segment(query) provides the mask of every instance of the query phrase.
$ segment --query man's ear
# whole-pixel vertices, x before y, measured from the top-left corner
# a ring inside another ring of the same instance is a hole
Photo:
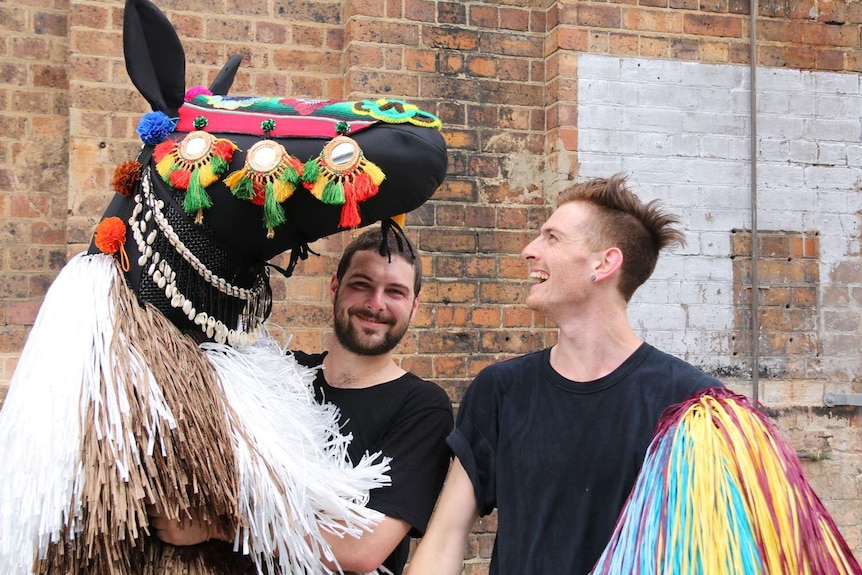
[[[623,255],[621,250],[617,247],[612,247],[602,252],[594,268],[595,272],[596,280],[599,281],[612,275],[621,268],[623,261]]]
[[[333,273],[331,277],[329,289],[330,293],[330,300],[334,303],[335,296],[339,285],[339,281],[336,273]]]
[[[413,301],[410,317],[411,322],[417,312],[420,304],[420,297],[417,293]]]

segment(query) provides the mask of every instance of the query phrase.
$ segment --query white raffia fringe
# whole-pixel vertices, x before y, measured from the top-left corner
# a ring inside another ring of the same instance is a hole
[[[19,575],[35,572],[34,558],[44,558],[50,544],[58,542],[64,533],[73,538],[81,531],[81,499],[85,475],[81,454],[84,418],[91,401],[101,403],[107,419],[85,423],[99,426],[99,436],[108,440],[115,458],[117,472],[122,476],[130,466],[139,464],[131,454],[138,454],[133,437],[122,429],[122,414],[129,411],[129,399],[115,392],[110,368],[116,360],[110,346],[115,323],[116,304],[111,295],[117,281],[122,281],[111,256],[78,254],[63,268],[47,293],[16,368],[0,418],[0,575]],[[155,433],[159,419],[173,420],[155,385],[151,388],[152,396],[151,433]]]
[[[261,573],[264,564],[270,573],[276,562],[283,573],[325,574],[333,572],[321,564],[320,557],[335,558],[321,533],[322,529],[342,537],[358,536],[362,529],[373,527],[383,516],[365,507],[369,490],[388,484],[388,460],[379,454],[367,455],[354,467],[347,457],[347,447],[351,438],[341,434],[338,423],[339,411],[330,404],[317,404],[312,385],[316,370],[299,365],[291,355],[287,355],[273,339],[264,336],[256,345],[240,349],[212,343],[201,344],[219,374],[233,431],[240,475],[239,511],[240,527],[235,543],[236,549],[252,555]]]

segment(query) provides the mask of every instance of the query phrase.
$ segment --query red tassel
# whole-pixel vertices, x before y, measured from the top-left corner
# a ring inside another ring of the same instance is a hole
[[[252,204],[260,206],[264,205],[266,198],[266,184],[263,182],[254,179],[253,184],[254,196],[251,200]]]
[[[230,162],[233,156],[234,151],[234,147],[230,141],[222,139],[218,139],[215,143],[213,147],[213,153],[217,155],[223,159],[227,162]]]
[[[366,172],[362,172],[356,176],[353,182],[354,196],[353,196],[357,202],[362,202],[377,194],[378,190],[378,186],[375,185],[370,175]]]
[[[171,140],[166,140],[156,145],[153,151],[153,157],[157,164],[159,162],[167,155],[172,154],[177,145],[175,141]]]
[[[361,216],[359,210],[358,204],[354,199],[352,193],[348,192],[347,185],[345,185],[345,202],[342,208],[339,226],[341,228],[355,228],[361,224]]]

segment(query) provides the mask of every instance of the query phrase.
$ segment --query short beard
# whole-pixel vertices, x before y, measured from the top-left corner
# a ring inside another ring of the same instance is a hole
[[[408,322],[401,326],[394,324],[389,324],[391,329],[385,333],[383,339],[377,343],[372,345],[363,343],[361,334],[351,327],[349,321],[350,315],[349,309],[345,318],[336,313],[333,323],[334,333],[341,346],[354,354],[366,356],[379,356],[390,352],[400,343],[406,332],[409,325]]]

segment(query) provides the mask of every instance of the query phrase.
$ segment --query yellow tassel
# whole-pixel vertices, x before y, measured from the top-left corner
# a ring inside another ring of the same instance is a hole
[[[403,229],[405,227],[406,221],[406,213],[402,213],[391,218],[397,225]]]
[[[292,183],[279,180],[275,180],[272,185],[273,187],[273,191],[276,201],[280,203],[291,197],[295,190],[295,187]]]
[[[326,187],[330,180],[325,177],[318,177],[310,191],[318,200],[322,200],[323,194]]]
[[[224,180],[225,185],[232,189],[244,178],[246,177],[247,172],[246,168],[242,168],[238,170],[233,172],[227,176]]]
[[[218,176],[213,172],[211,163],[204,163],[198,170],[198,176],[200,184],[205,188],[214,183],[218,180]]]
[[[158,172],[163,178],[170,174],[175,163],[175,159],[173,154],[167,154],[156,164],[156,168]]]
[[[385,175],[379,167],[375,164],[371,162],[366,159],[364,159],[361,166],[362,170],[368,174],[372,179],[375,185],[379,186],[383,181],[385,179]]]

